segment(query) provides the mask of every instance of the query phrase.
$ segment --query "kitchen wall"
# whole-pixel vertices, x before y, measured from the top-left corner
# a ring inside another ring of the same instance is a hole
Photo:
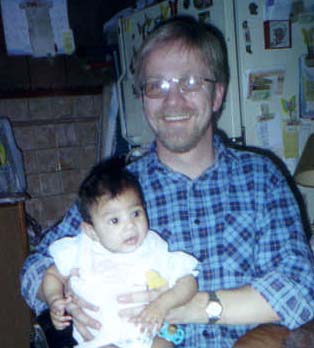
[[[0,115],[9,117],[12,123],[16,141],[23,154],[28,193],[30,197],[26,202],[26,211],[44,228],[50,226],[60,219],[75,199],[79,183],[96,160],[97,140],[97,127],[102,107],[102,97],[100,93],[94,95],[60,96],[7,99],[0,99]]]

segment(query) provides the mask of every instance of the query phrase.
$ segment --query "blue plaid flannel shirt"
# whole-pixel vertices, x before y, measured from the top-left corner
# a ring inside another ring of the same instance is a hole
[[[154,148],[145,156],[129,165],[129,169],[138,176],[143,189],[151,229],[157,231],[169,244],[171,251],[182,250],[195,256],[200,262],[200,273],[198,277],[199,289],[205,291],[235,288],[250,285],[262,294],[281,318],[281,324],[293,329],[312,319],[314,315],[314,278],[313,257],[304,234],[297,203],[283,175],[269,159],[252,153],[228,148],[223,143],[219,137],[215,135],[214,142],[216,157],[215,164],[196,179],[192,180],[181,174],[173,171],[159,161]],[[47,306],[35,297],[44,271],[52,262],[47,250],[48,245],[53,241],[62,237],[78,234],[81,218],[75,204],[68,212],[61,223],[50,230],[45,236],[35,253],[29,256],[21,273],[22,285],[22,293],[29,305],[39,314]],[[231,348],[237,339],[254,325],[238,325],[234,326],[199,324],[185,326],[186,338],[182,346],[189,348],[196,347]]]

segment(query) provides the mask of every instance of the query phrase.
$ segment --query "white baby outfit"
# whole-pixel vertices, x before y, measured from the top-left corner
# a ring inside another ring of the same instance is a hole
[[[146,289],[146,282],[145,273],[150,270],[157,271],[168,283],[171,288],[178,279],[189,274],[196,275],[197,259],[183,252],[169,252],[167,243],[155,232],[149,231],[141,246],[132,253],[113,253],[107,250],[99,243],[91,240],[86,234],[82,233],[75,237],[63,238],[53,243],[49,249],[51,255],[54,259],[56,266],[61,274],[67,277],[71,275],[70,280],[72,288],[75,293],[89,302],[98,306],[100,310],[96,312],[89,311],[90,315],[102,324],[101,329],[92,331],[95,337],[92,341],[85,342],[75,328],[73,334],[78,343],[77,348],[96,348],[111,343],[123,348],[150,348],[152,343],[152,338],[144,335],[138,327],[124,319],[119,317],[118,310],[129,306],[118,304],[116,299],[118,294],[127,293]],[[78,268],[78,275],[72,271]]]

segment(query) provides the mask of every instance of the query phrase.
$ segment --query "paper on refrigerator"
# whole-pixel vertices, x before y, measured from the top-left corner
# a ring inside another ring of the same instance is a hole
[[[32,55],[36,57],[41,57],[54,56],[58,54],[70,54],[74,52],[75,48],[73,34],[69,24],[67,12],[67,0],[1,0],[1,7],[7,53],[10,55]]]

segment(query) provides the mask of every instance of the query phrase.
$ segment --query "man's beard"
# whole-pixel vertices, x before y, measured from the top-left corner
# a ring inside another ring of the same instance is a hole
[[[203,124],[201,127],[195,128],[190,132],[186,132],[182,131],[181,134],[176,134],[175,130],[168,129],[164,127],[159,128],[156,130],[152,129],[158,142],[160,142],[165,148],[171,152],[178,153],[184,153],[188,152],[196,147],[207,131],[211,124],[210,118],[207,123]]]

